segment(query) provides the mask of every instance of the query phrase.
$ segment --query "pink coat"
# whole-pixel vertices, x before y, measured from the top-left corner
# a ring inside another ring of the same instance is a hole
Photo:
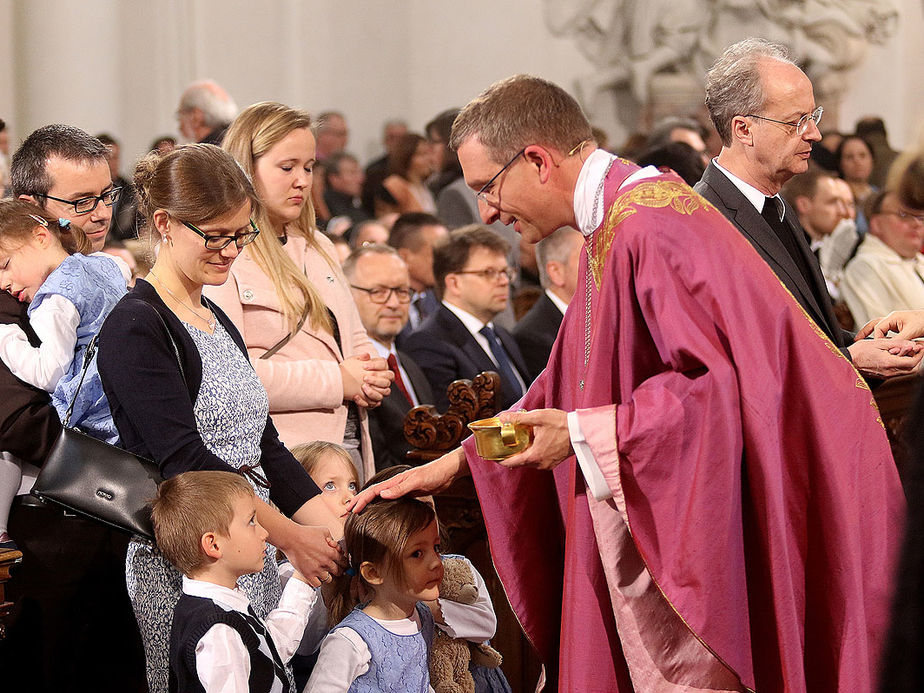
[[[278,298],[270,278],[262,271],[246,249],[233,264],[228,281],[222,286],[206,287],[204,294],[222,308],[241,331],[253,364],[268,393],[271,415],[283,443],[289,447],[314,440],[342,443],[347,415],[339,363],[346,357],[367,353],[377,355],[363,327],[346,279],[337,265],[335,269],[317,251],[309,249],[304,238],[289,236],[285,249],[314,285],[339,324],[343,343],[343,355],[331,334],[314,330],[306,321],[299,333],[269,359],[259,358],[288,333]],[[361,482],[375,472],[366,412],[360,407],[361,447],[364,469],[358,471]],[[319,241],[324,251],[335,257],[333,246],[328,239],[318,234]]]

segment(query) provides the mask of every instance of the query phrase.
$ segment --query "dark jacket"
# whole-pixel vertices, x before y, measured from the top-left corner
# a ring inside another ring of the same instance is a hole
[[[412,406],[396,385],[392,384],[390,393],[378,407],[369,410],[369,424],[376,471],[399,464],[407,464],[406,454],[411,448],[404,437],[404,418]],[[406,383],[414,390],[420,404],[432,404],[434,400],[430,385],[424,373],[411,357],[404,352],[398,351],[398,358],[408,375],[410,383]]]
[[[715,206],[748,240],[812,319],[842,351],[846,352],[846,346],[852,342],[852,336],[839,326],[819,265],[808,244],[805,233],[797,220],[795,212],[787,206],[784,221],[790,228],[809,269],[809,275],[805,276],[767,222],[728,177],[711,161],[699,183],[693,188]]]
[[[522,353],[533,381],[547,365],[550,353],[563,319],[563,314],[548,296],[544,292],[532,307],[515,326],[512,333]]]
[[[4,364],[0,362],[0,439],[0,450],[8,452],[23,461],[38,465],[42,464],[61,430],[61,423],[47,393],[16,378]],[[5,291],[0,291],[0,324],[17,324],[24,330],[32,346],[38,346],[40,342],[30,327],[27,316],[28,304],[21,303]]]
[[[443,413],[448,407],[447,388],[455,379],[471,379],[484,371],[500,372],[498,368],[461,321],[445,305],[440,305],[438,311],[424,322],[419,329],[409,336],[403,348],[416,362],[424,372],[431,385],[438,410]],[[503,328],[495,325],[495,330],[513,365],[526,383],[530,382],[528,370],[514,338]],[[508,409],[520,399],[517,384],[508,383],[502,376],[502,409]]]
[[[98,358],[99,372],[124,449],[158,462],[165,479],[190,470],[237,471],[208,450],[199,435],[193,407],[202,379],[202,362],[195,344],[178,318],[167,307],[150,284],[139,279],[135,287],[113,308],[100,332]],[[279,440],[271,419],[267,418],[261,442],[261,466],[271,484],[270,497],[288,517],[319,491],[306,472]],[[219,307],[209,301],[208,305],[246,357],[247,352],[239,332]],[[177,347],[182,373],[165,327],[165,323]]]

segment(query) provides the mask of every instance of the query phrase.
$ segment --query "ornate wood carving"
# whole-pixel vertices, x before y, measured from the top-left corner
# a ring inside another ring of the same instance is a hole
[[[5,626],[4,619],[9,614],[12,609],[13,603],[5,600],[5,583],[10,580],[10,574],[12,566],[22,561],[22,553],[17,550],[4,549],[6,550],[0,550],[0,639],[5,638]]]
[[[439,414],[432,405],[423,405],[412,408],[406,416],[404,426],[405,437],[414,449],[408,455],[409,459],[422,462],[435,459],[445,452],[458,446],[461,440],[468,435],[467,423],[492,416],[498,411],[501,393],[501,380],[497,372],[487,371],[481,373],[472,380],[461,379],[452,382],[446,391],[450,405],[445,413]]]

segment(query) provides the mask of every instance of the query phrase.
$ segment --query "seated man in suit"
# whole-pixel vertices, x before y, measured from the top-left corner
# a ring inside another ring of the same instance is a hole
[[[920,360],[899,354],[887,340],[853,340],[852,334],[840,328],[818,264],[809,247],[805,233],[794,214],[779,194],[784,183],[807,170],[813,143],[822,139],[818,127],[824,109],[815,103],[812,84],[806,75],[793,63],[785,46],[759,38],[749,38],[728,47],[706,76],[706,105],[724,145],[719,155],[709,165],[695,189],[723,213],[749,241],[824,334],[844,353],[864,376],[885,377],[910,373]]]
[[[494,317],[506,308],[509,297],[509,286],[513,273],[507,262],[508,243],[484,225],[470,225],[451,232],[447,240],[433,249],[433,267],[437,293],[441,296],[442,304],[406,341],[404,348],[424,370],[435,396],[438,409],[443,412],[448,406],[446,391],[450,383],[461,378],[471,379],[483,371],[490,370],[500,374],[502,382],[502,408],[509,408],[523,396],[529,379],[528,370],[512,335],[492,323]]]
[[[535,250],[540,282],[544,292],[532,307],[515,326],[513,333],[528,368],[530,379],[534,380],[545,368],[565,312],[575,292],[578,275],[580,252],[583,246],[583,236],[573,227],[562,227],[536,244]]]
[[[408,309],[412,293],[407,266],[395,250],[389,246],[373,244],[358,248],[344,261],[343,270],[348,279],[364,327],[378,353],[388,361],[389,367],[395,374],[395,382],[390,394],[376,408],[369,410],[369,423],[376,470],[407,463],[405,456],[410,449],[403,432],[404,417],[412,407],[433,402],[430,386],[420,367],[406,354],[395,349],[395,339],[408,321]]]

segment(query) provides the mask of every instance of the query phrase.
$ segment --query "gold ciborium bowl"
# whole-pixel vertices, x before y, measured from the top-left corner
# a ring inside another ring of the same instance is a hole
[[[522,424],[502,423],[498,417],[493,417],[472,422],[467,427],[474,432],[476,449],[479,455],[484,459],[497,461],[505,459],[526,449],[532,441],[532,427]]]

